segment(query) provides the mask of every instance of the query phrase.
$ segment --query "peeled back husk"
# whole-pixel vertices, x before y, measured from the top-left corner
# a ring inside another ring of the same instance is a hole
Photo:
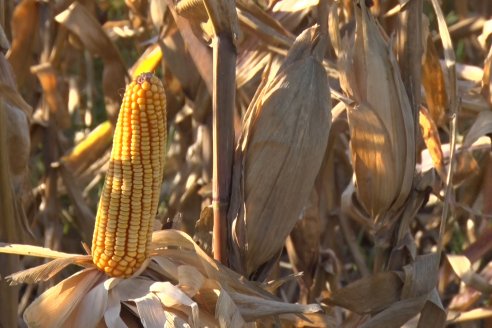
[[[230,258],[231,265],[237,270],[254,279],[261,279],[268,270],[268,263],[280,253],[286,238],[298,220],[311,192],[322,162],[327,142],[331,119],[331,105],[326,71],[321,63],[325,38],[319,35],[317,26],[304,31],[296,40],[283,63],[274,76],[261,86],[248,110],[241,138],[237,150],[234,170],[233,191],[228,218],[232,226],[232,246],[233,253]]]
[[[349,108],[348,115],[351,137],[351,145],[352,163],[355,173],[357,185],[356,187],[358,199],[372,218],[376,221],[389,211],[399,209],[411,190],[415,164],[415,127],[409,100],[402,81],[398,66],[390,45],[386,42],[377,23],[365,6],[364,1],[358,1],[355,7],[356,25],[355,39],[350,45],[347,39],[340,61],[340,80],[343,90],[355,101],[355,105]]]

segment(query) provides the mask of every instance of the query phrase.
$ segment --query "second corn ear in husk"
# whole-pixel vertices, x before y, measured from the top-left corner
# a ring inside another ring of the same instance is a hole
[[[250,277],[261,279],[266,271],[265,265],[280,252],[288,235],[297,221],[312,189],[324,155],[331,120],[329,90],[326,72],[320,61],[324,50],[324,40],[319,35],[316,27],[306,30],[298,37],[278,71],[257,93],[246,115],[245,125],[237,151],[234,171],[233,192],[229,214],[229,221],[232,225],[232,254],[230,260],[233,267]]]
[[[411,190],[415,163],[414,122],[410,105],[391,46],[387,44],[378,25],[365,6],[364,1],[358,1],[355,7],[356,25],[355,40],[342,55],[340,62],[340,79],[343,90],[355,101],[355,105],[348,109],[348,114],[351,137],[351,146],[352,162],[356,178],[358,199],[373,219],[377,220],[390,210],[400,208]]]

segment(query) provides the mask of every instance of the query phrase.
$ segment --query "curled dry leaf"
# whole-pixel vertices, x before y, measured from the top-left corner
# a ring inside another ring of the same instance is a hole
[[[397,273],[393,272],[380,272],[369,277],[358,280],[344,288],[335,291],[327,301],[330,304],[342,306],[360,314],[378,312],[386,308],[400,299],[400,294],[403,283]]]
[[[244,128],[237,151],[239,157],[236,162],[234,175],[240,178],[233,181],[233,190],[242,190],[242,194],[236,194],[232,196],[229,219],[233,227],[233,247],[237,256],[231,260],[234,266],[249,277],[279,253],[287,236],[294,226],[310,194],[317,174],[320,168],[326,146],[330,124],[330,108],[329,89],[326,72],[321,63],[318,51],[322,53],[324,48],[323,41],[318,39],[317,28],[311,28],[304,31],[296,40],[287,57],[274,78],[267,82],[264,88],[258,91],[256,100],[248,110]],[[259,270],[257,277],[265,274],[267,270]]]
[[[421,106],[419,113],[419,123],[423,138],[426,146],[432,159],[434,166],[443,178],[445,175],[443,159],[443,154],[441,146],[441,142],[436,124],[434,120],[431,116],[429,112],[425,107]]]
[[[15,8],[12,19],[12,46],[7,54],[7,58],[11,64],[16,75],[17,81],[20,86],[22,86],[26,77],[29,73],[29,68],[32,63],[32,49],[34,45],[33,39],[37,38],[39,11],[38,13],[39,3],[34,0],[23,0]]]
[[[447,96],[444,76],[437,52],[437,51],[431,36],[427,35],[427,41],[426,50],[424,55],[424,59],[422,67],[422,82],[425,92],[425,98],[432,118],[436,124],[440,126],[444,124],[447,104]]]
[[[392,209],[396,210],[403,204],[411,189],[415,164],[414,124],[409,101],[390,45],[386,43],[375,20],[371,15],[363,1],[358,1],[358,5],[354,6],[356,19],[356,30],[354,43],[346,46],[340,60],[340,83],[345,92],[356,101],[356,105],[350,107],[348,113],[351,137],[351,149],[353,165],[357,182],[357,196],[373,219],[377,219]]]

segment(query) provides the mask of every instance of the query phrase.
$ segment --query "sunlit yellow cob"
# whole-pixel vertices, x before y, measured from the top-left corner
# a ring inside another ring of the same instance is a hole
[[[99,269],[114,277],[128,277],[138,270],[148,256],[154,218],[157,211],[160,187],[162,182],[166,136],[166,103],[164,89],[160,80],[151,73],[142,73],[126,89],[115,130],[109,166],[99,204],[97,214],[92,246],[93,261]]]

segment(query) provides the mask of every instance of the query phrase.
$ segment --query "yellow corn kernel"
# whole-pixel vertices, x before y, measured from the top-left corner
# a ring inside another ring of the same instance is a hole
[[[153,221],[157,210],[160,188],[162,182],[166,136],[166,105],[164,89],[160,80],[151,73],[143,73],[127,86],[115,130],[109,166],[97,212],[92,248],[93,261],[98,268],[110,276],[124,278],[133,275],[148,257]]]

